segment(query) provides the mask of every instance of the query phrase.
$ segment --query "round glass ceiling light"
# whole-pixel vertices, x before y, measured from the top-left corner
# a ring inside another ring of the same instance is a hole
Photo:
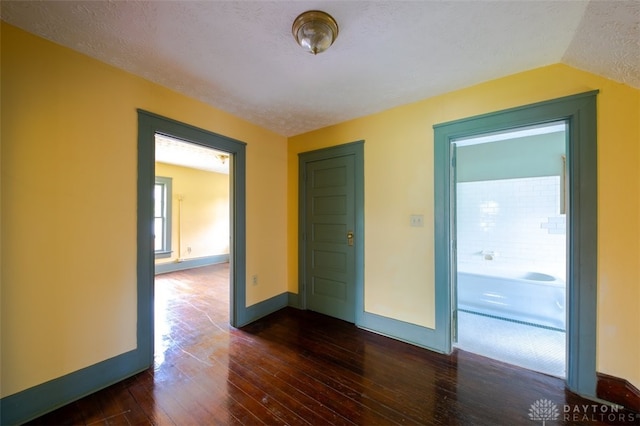
[[[294,21],[292,28],[292,33],[297,43],[305,50],[315,55],[324,51],[332,45],[338,35],[338,26],[334,18],[325,12],[314,10],[301,13]]]

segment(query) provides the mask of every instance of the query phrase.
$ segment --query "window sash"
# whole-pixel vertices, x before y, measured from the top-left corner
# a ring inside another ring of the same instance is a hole
[[[154,250],[157,257],[169,257],[171,254],[171,209],[172,189],[171,187],[172,179],[168,177],[156,176],[154,190]]]

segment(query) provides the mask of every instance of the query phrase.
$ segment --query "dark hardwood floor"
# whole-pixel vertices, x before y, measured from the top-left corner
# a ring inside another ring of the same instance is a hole
[[[566,390],[562,380],[460,351],[448,356],[439,354],[359,329],[351,324],[315,313],[286,308],[239,330],[228,326],[229,270],[226,264],[161,275],[156,278],[156,362],[153,368],[30,422],[34,425],[126,425],[151,424],[164,425],[291,424],[314,425],[382,425],[405,424],[441,425],[567,425],[640,424],[640,416],[586,400]]]

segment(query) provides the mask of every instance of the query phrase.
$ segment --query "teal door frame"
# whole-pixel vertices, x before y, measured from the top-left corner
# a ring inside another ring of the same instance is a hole
[[[588,397],[596,397],[597,257],[597,156],[596,97],[598,90],[511,109],[440,124],[434,126],[435,277],[436,304],[435,309],[436,319],[435,340],[438,350],[449,354],[452,349],[452,255],[453,219],[451,215],[451,199],[452,169],[451,143],[457,139],[533,125],[566,120],[568,127],[568,134],[566,151],[569,183],[567,229],[567,276],[568,311],[567,316],[567,385],[572,391]]]
[[[142,110],[138,110],[138,258],[138,350],[146,356],[147,366],[152,366],[154,351],[153,345],[154,333],[153,316],[154,282],[153,213],[153,190],[155,178],[155,134],[159,133],[188,142],[229,153],[231,159],[230,176],[230,232],[231,238],[230,257],[230,323],[234,328],[250,322],[246,307],[246,182],[246,144],[242,142],[199,128]]]
[[[307,309],[306,300],[307,293],[306,276],[306,246],[305,241],[306,219],[306,195],[305,175],[307,163],[315,161],[323,160],[350,155],[354,155],[355,163],[355,227],[354,231],[355,267],[355,325],[361,324],[364,313],[364,140],[317,150],[299,153],[299,177],[298,182],[299,190],[298,227],[298,308]]]

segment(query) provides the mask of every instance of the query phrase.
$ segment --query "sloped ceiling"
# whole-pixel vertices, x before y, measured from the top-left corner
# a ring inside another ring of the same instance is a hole
[[[640,88],[640,1],[629,1],[285,1],[1,1],[1,20],[217,107],[284,136],[295,135],[518,72],[560,62]],[[298,48],[291,34],[292,21],[302,12],[313,9],[325,10],[338,21],[340,36],[329,50],[315,57]]]

